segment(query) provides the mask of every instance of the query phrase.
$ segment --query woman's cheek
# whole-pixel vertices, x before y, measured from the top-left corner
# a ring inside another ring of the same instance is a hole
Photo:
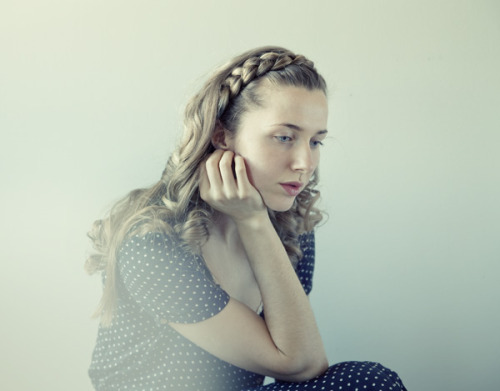
[[[251,184],[259,190],[266,178],[270,176],[271,172],[276,169],[278,162],[276,158],[276,151],[272,151],[265,148],[265,146],[260,145],[258,149],[254,148],[240,152],[240,155],[244,158],[248,177]]]
[[[244,158],[247,175],[248,178],[250,183],[255,187],[256,187],[254,179],[254,175],[255,169],[253,163],[252,165],[252,161],[243,155],[240,155]]]
[[[252,161],[248,161],[246,165],[247,167],[247,174],[250,182],[258,191],[262,187],[263,183],[262,183],[266,176],[266,174],[269,170],[269,167],[262,161],[259,162],[257,158],[256,160]]]

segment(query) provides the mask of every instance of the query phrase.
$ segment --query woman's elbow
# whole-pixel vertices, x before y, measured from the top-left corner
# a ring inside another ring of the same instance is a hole
[[[289,381],[296,382],[301,382],[306,381],[321,375],[328,369],[329,365],[326,357],[318,357],[311,359],[306,360],[302,357],[291,361],[285,370],[282,377],[280,375],[279,380]]]
[[[328,369],[329,365],[326,357],[309,363],[299,374],[300,379],[296,381],[306,381],[319,376],[323,374]]]

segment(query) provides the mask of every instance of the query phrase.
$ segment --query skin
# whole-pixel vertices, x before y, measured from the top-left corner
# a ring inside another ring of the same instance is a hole
[[[310,304],[268,215],[268,208],[279,211],[289,210],[295,198],[284,190],[280,183],[294,181],[306,184],[319,163],[319,144],[325,136],[328,111],[326,97],[321,91],[292,87],[272,87],[263,85],[258,88],[263,101],[261,106],[253,108],[244,114],[234,137],[230,137],[228,132],[220,128],[214,134],[213,142],[220,148],[209,157],[202,169],[200,184],[200,196],[219,212],[202,253],[206,263],[217,281],[229,294],[231,298],[227,306],[217,315],[196,324],[169,324],[178,332],[215,356],[247,370],[288,381],[304,381],[321,374],[328,366],[324,349]],[[267,320],[260,318],[255,311],[262,300]]]
[[[226,130],[225,139],[222,147],[231,151],[244,158],[251,183],[260,193],[267,207],[276,211],[287,211],[292,205],[295,197],[291,196],[284,191],[280,183],[293,182],[300,182],[305,186],[318,165],[320,156],[320,146],[326,135],[326,125],[328,112],[327,101],[323,92],[319,90],[311,91],[303,88],[291,87],[284,87],[278,88],[265,86],[260,94],[264,102],[262,107],[248,111],[242,117],[240,126],[233,138]]]

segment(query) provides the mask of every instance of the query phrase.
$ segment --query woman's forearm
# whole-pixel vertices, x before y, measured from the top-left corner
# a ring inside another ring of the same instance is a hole
[[[309,301],[291,264],[283,245],[267,214],[237,221],[237,225],[240,236],[261,292],[265,313],[266,324],[277,349],[302,371],[306,368],[319,374],[326,369],[328,365],[323,345]]]

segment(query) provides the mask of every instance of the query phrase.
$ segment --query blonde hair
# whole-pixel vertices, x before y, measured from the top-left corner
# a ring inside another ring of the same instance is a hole
[[[208,238],[210,225],[214,210],[200,198],[198,188],[200,163],[215,150],[211,141],[218,120],[229,131],[236,132],[242,114],[252,106],[261,104],[257,88],[264,80],[278,86],[293,86],[326,92],[326,84],[310,60],[279,47],[263,47],[246,52],[219,68],[200,90],[188,103],[185,110],[183,137],[168,161],[159,181],[150,188],[134,190],[114,206],[107,217],[96,221],[88,234],[96,251],[86,261],[85,268],[89,274],[104,270],[105,278],[103,294],[95,315],[101,317],[101,323],[106,326],[111,324],[117,300],[116,283],[116,263],[118,251],[123,240],[130,235],[151,232],[162,232],[176,237],[185,248],[194,253],[199,253],[201,246]],[[321,194],[315,189],[319,175],[315,172],[306,188],[297,196],[291,209],[285,212],[268,211],[294,267],[302,255],[298,241],[299,234],[312,230],[322,218],[321,212],[314,205]]]

